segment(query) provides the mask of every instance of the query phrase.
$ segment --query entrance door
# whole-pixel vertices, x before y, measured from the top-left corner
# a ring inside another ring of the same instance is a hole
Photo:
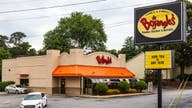
[[[65,79],[61,79],[60,85],[61,89],[61,92],[60,90],[61,94],[65,94]]]

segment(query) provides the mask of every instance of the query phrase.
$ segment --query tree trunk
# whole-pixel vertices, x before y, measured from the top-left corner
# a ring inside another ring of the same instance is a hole
[[[182,63],[180,66],[180,73],[181,74],[180,77],[181,75],[180,80],[181,82],[184,78],[184,73],[185,67]]]

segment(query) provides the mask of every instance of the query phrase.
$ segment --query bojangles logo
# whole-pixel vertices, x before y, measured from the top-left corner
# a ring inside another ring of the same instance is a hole
[[[164,37],[168,35],[174,31],[177,27],[179,22],[178,23],[178,18],[176,14],[169,10],[161,9],[156,9],[158,10],[153,10],[147,13],[140,18],[137,25],[138,31],[144,36],[150,38],[159,38]]]
[[[140,21],[147,31],[148,30],[149,30],[151,26],[152,29],[156,29],[157,26],[163,26],[161,27],[165,28],[170,25],[175,25],[175,17],[173,13],[170,19],[169,19],[168,15],[165,15],[166,20],[165,21],[161,20],[157,20],[157,16],[153,15],[155,16],[152,16],[151,20],[148,21],[147,18],[142,18]]]

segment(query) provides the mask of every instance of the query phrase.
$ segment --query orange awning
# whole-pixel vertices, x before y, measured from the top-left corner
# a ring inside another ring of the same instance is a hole
[[[116,77],[127,78],[131,78],[135,77],[135,75],[127,69],[126,68],[116,67],[107,67],[93,66],[89,66],[75,65],[72,65],[68,66],[59,66],[53,71],[52,76],[75,76],[92,77],[114,77],[118,78]]]

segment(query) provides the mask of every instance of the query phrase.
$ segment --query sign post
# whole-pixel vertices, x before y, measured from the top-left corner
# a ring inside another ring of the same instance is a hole
[[[162,73],[161,69],[158,69],[158,108],[162,108],[162,82],[161,84],[162,80]],[[161,44],[158,44],[158,48],[161,52]]]

